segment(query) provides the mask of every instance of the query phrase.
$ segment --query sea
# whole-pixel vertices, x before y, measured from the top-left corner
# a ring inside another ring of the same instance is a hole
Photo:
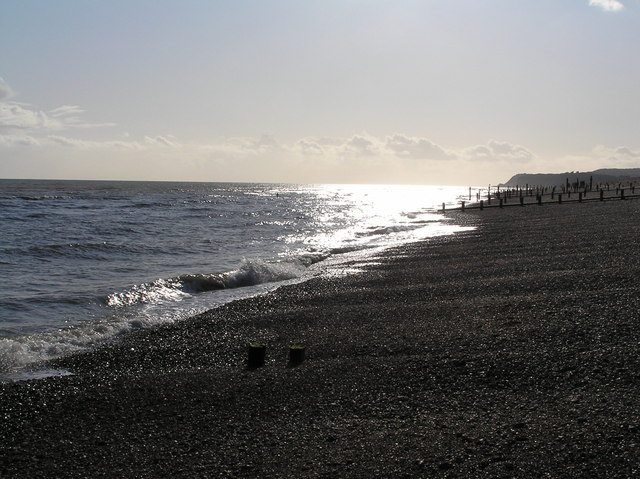
[[[135,330],[185,319],[230,301],[264,293],[281,285],[323,275],[348,274],[355,272],[344,265],[355,257],[368,258],[389,247],[436,236],[453,234],[469,228],[455,223],[442,214],[442,205],[453,207],[470,196],[469,186],[311,185],[174,182],[149,182],[0,179],[0,380],[6,381],[69,373],[46,369],[45,361],[92,348]]]

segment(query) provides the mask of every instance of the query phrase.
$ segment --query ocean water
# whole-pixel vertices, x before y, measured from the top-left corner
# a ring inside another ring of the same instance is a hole
[[[466,228],[447,221],[437,210],[443,202],[452,207],[468,197],[469,187],[194,183],[28,180],[0,180],[0,378],[17,377],[27,370],[37,378],[39,362],[89,348],[136,329],[181,320],[234,299],[261,293],[284,283],[341,271],[339,264],[354,255],[366,255],[394,245],[423,238],[454,233]]]

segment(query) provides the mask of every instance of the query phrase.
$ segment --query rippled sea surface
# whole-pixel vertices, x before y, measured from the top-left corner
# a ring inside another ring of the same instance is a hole
[[[0,376],[11,374],[37,362],[90,347],[123,332],[160,323],[179,320],[236,298],[259,293],[286,282],[325,272],[322,266],[344,257],[427,237],[452,233],[464,228],[447,222],[435,211],[444,203],[452,206],[469,194],[468,187],[339,185],[315,185],[25,180],[0,180]]]

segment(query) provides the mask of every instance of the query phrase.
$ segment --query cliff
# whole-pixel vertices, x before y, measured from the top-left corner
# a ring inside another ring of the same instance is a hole
[[[500,186],[523,186],[527,185],[534,186],[560,186],[565,185],[568,180],[570,183],[581,182],[589,183],[591,180],[594,183],[614,183],[635,178],[640,178],[640,168],[631,168],[629,169],[602,169],[586,172],[544,173],[535,174],[523,173],[515,175]]]

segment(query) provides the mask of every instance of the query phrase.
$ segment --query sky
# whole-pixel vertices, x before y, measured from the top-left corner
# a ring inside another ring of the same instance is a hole
[[[108,0],[3,0],[0,16],[0,178],[36,178],[319,183],[362,183],[486,185],[505,181],[517,173],[587,171],[599,168],[640,167],[640,0]]]

